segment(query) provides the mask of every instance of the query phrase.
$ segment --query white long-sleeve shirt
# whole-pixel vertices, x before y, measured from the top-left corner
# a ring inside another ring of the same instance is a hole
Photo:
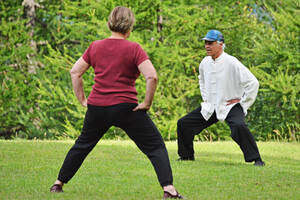
[[[251,72],[239,61],[234,57],[224,52],[216,59],[214,61],[211,56],[206,56],[201,62],[199,66],[199,77],[200,91],[204,102],[201,103],[201,113],[206,120],[208,120],[216,110],[216,115],[218,120],[224,121],[228,114],[231,109],[236,103],[230,105],[226,105],[228,100],[235,99],[240,99],[240,103],[246,116],[247,110],[254,102],[256,98],[259,86],[259,82]]]

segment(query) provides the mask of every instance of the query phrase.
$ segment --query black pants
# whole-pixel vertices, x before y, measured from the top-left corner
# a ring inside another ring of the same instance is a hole
[[[58,179],[64,183],[67,183],[75,174],[88,154],[111,126],[117,126],[124,130],[127,134],[135,143],[142,152],[147,155],[155,169],[157,176],[161,186],[172,184],[173,180],[168,154],[163,140],[155,125],[145,111],[131,111],[138,104],[123,103],[118,105],[103,107],[89,105],[86,114],[82,131],[75,143],[68,153],[60,170]]]
[[[178,120],[177,126],[178,142],[178,153],[180,157],[187,157],[194,156],[193,140],[195,135],[200,133],[204,129],[217,122],[216,113],[213,114],[208,121],[205,120],[200,112],[202,107],[200,107]],[[232,139],[239,145],[244,155],[245,162],[251,162],[255,160],[260,158],[259,151],[255,140],[253,136],[245,123],[245,117],[242,108],[240,104],[236,104],[230,111],[225,121],[230,126]]]

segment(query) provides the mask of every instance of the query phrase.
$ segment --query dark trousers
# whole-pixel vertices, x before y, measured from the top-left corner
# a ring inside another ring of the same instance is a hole
[[[83,127],[81,134],[78,138],[73,146],[69,151],[59,172],[58,179],[64,183],[67,183],[75,174],[90,151],[91,151],[101,138],[111,126],[117,126],[124,130],[127,134],[135,143],[138,147],[150,160],[154,168],[161,186],[172,184],[173,180],[168,154],[163,140],[155,125],[145,111],[131,111],[138,104],[126,103],[104,107],[94,106],[88,105]]]
[[[178,142],[178,153],[180,157],[189,157],[194,156],[193,140],[195,135],[200,133],[204,129],[217,122],[216,113],[213,114],[208,121],[205,120],[200,112],[202,107],[200,107],[178,120],[177,126]],[[259,151],[255,140],[253,136],[245,123],[245,117],[242,108],[240,104],[236,104],[230,111],[225,121],[229,126],[231,130],[231,136],[234,141],[239,145],[244,155],[245,162],[251,162],[255,160],[260,158]]]

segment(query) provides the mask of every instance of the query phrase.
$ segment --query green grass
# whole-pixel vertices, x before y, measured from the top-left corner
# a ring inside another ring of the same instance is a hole
[[[0,140],[0,200],[35,199],[71,199],[132,200],[161,199],[162,192],[151,164],[149,160],[143,155],[131,141],[101,141],[89,155],[77,173],[69,183],[64,186],[65,193],[55,194],[49,192],[49,188],[55,180],[60,167],[67,152],[72,145],[74,141],[28,141],[20,140],[8,141]],[[177,146],[175,142],[166,142],[172,166],[175,186],[187,199],[199,200],[203,199],[208,200],[238,199],[242,200],[249,199],[300,199],[300,143],[288,143],[266,142],[258,143],[263,158],[266,162],[266,167],[255,167],[251,164],[245,163],[239,148],[234,142],[195,142],[196,162],[177,162]]]

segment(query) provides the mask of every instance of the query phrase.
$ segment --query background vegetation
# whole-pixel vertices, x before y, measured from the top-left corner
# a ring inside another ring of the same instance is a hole
[[[200,105],[201,99],[197,77],[199,64],[205,55],[204,45],[201,39],[209,29],[220,29],[225,36],[226,52],[238,58],[254,73],[260,82],[260,90],[256,101],[249,112],[247,119],[250,128],[258,140],[267,140],[274,139],[290,141],[300,140],[299,112],[300,72],[300,2],[296,0],[233,1],[185,0],[138,0],[52,0],[11,0],[9,1],[0,1],[0,18],[1,22],[0,37],[0,137],[7,138],[19,137],[30,139],[50,139],[75,138],[80,132],[85,111],[77,101],[72,90],[69,72],[73,64],[82,54],[92,41],[110,36],[106,23],[110,11],[117,5],[129,6],[135,13],[136,21],[130,40],[140,43],[150,57],[159,74],[159,84],[153,106],[149,113],[165,139],[176,139],[176,124],[178,119]],[[198,140],[224,140],[229,138],[229,129],[225,124],[219,123],[200,133]],[[91,68],[84,76],[85,90],[87,96],[93,84],[93,72]],[[105,137],[110,138],[125,138],[124,132],[113,127]],[[143,99],[145,84],[142,77],[136,81],[139,99]]]

